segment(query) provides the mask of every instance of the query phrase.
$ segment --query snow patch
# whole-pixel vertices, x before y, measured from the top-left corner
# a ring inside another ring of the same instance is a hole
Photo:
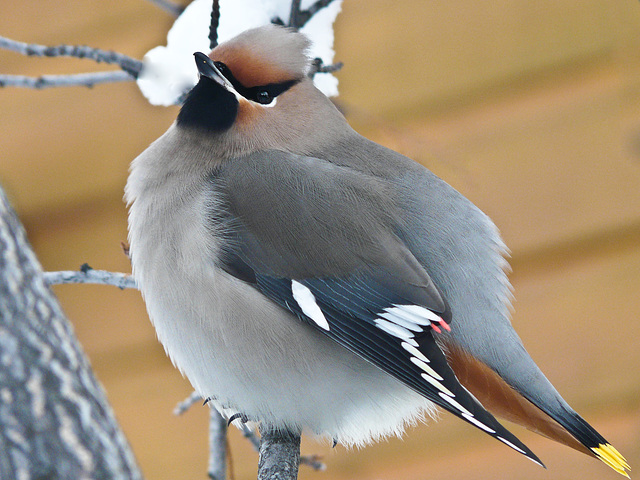
[[[144,67],[137,81],[139,88],[151,104],[167,106],[175,104],[179,97],[198,81],[197,71],[192,57],[195,51],[209,52],[208,34],[212,1],[208,0],[194,0],[174,23],[167,36],[167,45],[153,48],[143,58]],[[249,29],[270,23],[272,18],[278,17],[287,22],[291,4],[291,0],[220,0],[220,23],[218,29],[218,41],[222,43]],[[341,9],[342,0],[334,0],[330,5],[317,12],[312,18],[300,31],[308,36],[313,43],[308,54],[313,58],[320,57],[326,65],[333,63],[334,55],[333,45],[334,41],[333,23]],[[331,74],[317,74],[314,79],[315,86],[328,96],[338,96],[338,79]],[[307,9],[315,0],[302,0],[302,8]]]

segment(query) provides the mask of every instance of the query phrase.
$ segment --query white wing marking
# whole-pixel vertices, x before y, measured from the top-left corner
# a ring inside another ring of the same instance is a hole
[[[414,357],[411,357],[410,360],[421,369],[434,378],[439,381],[445,380],[437,373],[437,372],[426,363]]]
[[[423,361],[423,362],[428,363],[430,362],[428,358],[425,355],[412,345],[404,342],[400,344],[404,349],[416,358]]]
[[[307,287],[292,279],[291,285],[293,297],[300,307],[303,313],[313,320],[317,325],[327,331],[331,330],[330,329],[329,323],[318,305],[313,294]]]
[[[472,423],[481,429],[491,434],[496,434],[495,430],[492,429],[482,423],[472,416],[464,413],[462,413],[462,416],[470,422]]]
[[[452,397],[456,396],[448,389],[438,381],[425,373],[421,373],[421,377],[427,381],[443,393]]]

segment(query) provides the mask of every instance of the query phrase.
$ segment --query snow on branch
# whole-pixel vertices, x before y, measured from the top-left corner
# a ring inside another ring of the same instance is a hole
[[[285,0],[219,0],[219,19],[212,11],[212,0],[194,0],[176,21],[168,33],[166,46],[158,46],[147,52],[144,58],[144,68],[136,82],[148,101],[155,105],[172,105],[179,102],[182,95],[197,83],[197,71],[194,67],[192,54],[197,51],[208,52],[213,38],[219,43],[226,41],[246,30],[271,23],[276,19],[289,19],[292,15],[296,18],[295,22],[300,25],[299,30],[310,38],[312,45],[308,53],[311,58],[321,58],[324,65],[331,65],[334,57],[333,43],[334,39],[333,24],[341,8],[342,0],[297,1]],[[338,92],[338,81],[331,73],[339,67],[321,72],[313,77],[315,85],[328,96],[336,96]],[[211,34],[216,18],[218,22],[215,37]]]
[[[0,48],[29,56],[52,57],[67,56],[82,59],[89,59],[99,63],[105,63],[118,65],[123,71],[128,73],[132,78],[137,78],[142,68],[142,62],[126,55],[111,51],[103,50],[86,46],[72,46],[68,45],[48,46],[24,43],[0,36]]]
[[[0,87],[22,87],[39,89],[62,86],[82,86],[91,87],[97,84],[126,81],[135,79],[140,90],[151,104],[168,106],[180,103],[184,96],[197,82],[197,72],[194,67],[192,54],[197,51],[206,51],[248,29],[271,23],[285,24],[281,18],[288,18],[288,26],[298,29],[313,41],[308,55],[315,59],[309,74],[314,80],[315,85],[328,96],[336,96],[338,92],[338,81],[332,74],[342,67],[341,63],[333,64],[333,23],[341,8],[342,0],[195,0],[185,8],[166,0],[149,0],[178,17],[167,36],[167,45],[153,48],[140,60],[119,53],[86,46],[72,46],[68,45],[48,46],[24,43],[0,36],[0,48],[29,56],[54,57],[64,56],[90,60],[117,65],[123,71],[87,73],[72,75],[45,75],[38,77],[0,74]]]

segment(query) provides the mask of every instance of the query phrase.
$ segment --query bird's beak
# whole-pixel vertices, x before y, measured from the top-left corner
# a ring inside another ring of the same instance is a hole
[[[229,91],[234,91],[232,84],[226,79],[208,56],[200,52],[194,53],[196,65],[200,75],[208,78],[214,81]]]

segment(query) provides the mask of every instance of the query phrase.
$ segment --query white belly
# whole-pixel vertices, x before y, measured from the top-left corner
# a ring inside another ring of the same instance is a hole
[[[427,413],[433,415],[434,405],[385,373],[350,352],[269,300],[251,286],[231,276],[214,265],[217,252],[215,233],[204,229],[205,195],[194,191],[172,198],[181,198],[180,203],[161,203],[154,198],[167,198],[166,193],[155,197],[147,194],[141,198],[128,186],[128,197],[135,200],[130,210],[130,238],[133,268],[159,339],[177,368],[187,377],[201,397],[214,397],[218,405],[241,412],[251,419],[290,429],[304,429],[317,435],[327,435],[343,444],[358,445],[392,434],[400,434],[406,425]]]

